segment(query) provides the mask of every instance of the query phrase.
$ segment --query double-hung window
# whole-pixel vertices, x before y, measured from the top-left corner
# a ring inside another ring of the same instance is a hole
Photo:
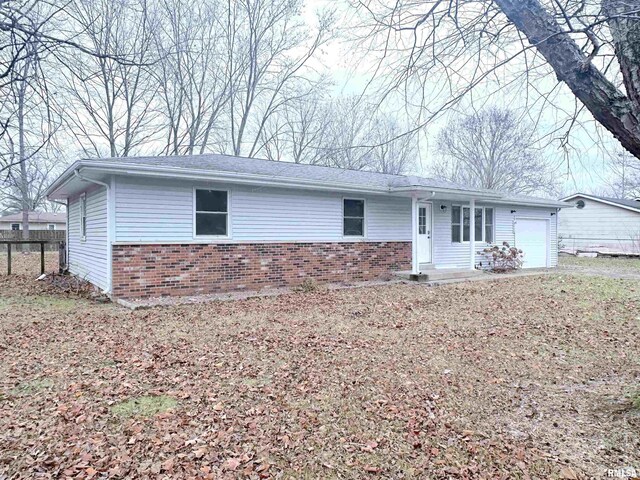
[[[494,208],[485,208],[484,211],[485,214],[484,219],[484,227],[485,227],[484,231],[485,233],[484,242],[489,243],[494,243]]]
[[[451,239],[452,243],[469,242],[471,237],[471,211],[470,207],[453,205],[451,209]],[[473,212],[474,218],[474,230],[473,235],[474,241],[490,243],[494,242],[494,209],[490,207],[476,207]]]
[[[365,225],[365,204],[364,200],[358,199],[343,199],[343,235],[353,237],[364,237]]]
[[[221,190],[195,189],[195,236],[215,236],[224,237],[228,236],[228,191]]]
[[[47,230],[51,231],[55,231],[55,224],[48,224],[47,229]]]
[[[463,242],[469,242],[470,238],[470,207],[462,207],[462,218],[463,216],[462,225],[462,238]]]
[[[453,205],[451,209],[451,238],[453,243],[461,243],[461,207]]]
[[[11,225],[11,229],[12,231],[16,231],[20,230],[20,223],[14,223],[12,224]]]
[[[85,240],[87,235],[87,229],[86,198],[86,194],[83,193],[80,197],[80,222],[81,236],[82,240]]]

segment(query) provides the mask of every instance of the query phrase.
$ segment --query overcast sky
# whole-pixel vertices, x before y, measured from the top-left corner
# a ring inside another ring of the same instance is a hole
[[[497,89],[496,84],[483,86],[461,105],[426,127],[421,140],[421,157],[416,165],[416,174],[424,174],[435,154],[433,145],[435,135],[446,123],[447,118],[469,110],[471,105],[477,108],[484,106],[509,106],[520,110],[523,116],[529,113],[531,118],[540,119],[536,130],[542,138],[557,138],[560,134],[550,134],[566,121],[567,112],[573,112],[575,105],[575,96],[565,87],[556,88],[555,75],[550,75],[540,81],[536,87],[541,92],[553,91],[552,99],[555,107],[531,100],[534,94],[521,83],[517,83],[506,89]],[[611,180],[608,173],[607,161],[610,156],[618,155],[622,150],[610,134],[596,124],[589,113],[582,113],[579,124],[573,127],[569,145],[562,149],[559,141],[545,142],[544,155],[554,163],[562,192],[567,194],[577,191],[598,192],[607,188],[606,182]],[[335,85],[333,89],[335,95],[359,95],[365,93],[371,94],[376,92],[376,86],[390,71],[383,68],[373,74],[378,64],[373,56],[357,49],[350,34],[353,17],[351,9],[345,7],[344,0],[307,0],[304,15],[308,22],[313,22],[316,11],[327,7],[337,9],[337,27],[340,34],[337,39],[324,48],[321,55],[317,60],[330,74]],[[523,66],[516,63],[506,66],[505,76],[518,71]],[[438,92],[438,84],[433,84],[433,91]],[[403,109],[396,105],[396,114]]]

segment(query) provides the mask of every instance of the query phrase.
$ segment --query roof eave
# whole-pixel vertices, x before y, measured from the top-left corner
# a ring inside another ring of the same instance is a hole
[[[480,199],[497,199],[502,198],[500,194],[495,193],[478,191],[469,189],[470,190],[459,188],[449,188],[421,185],[392,187],[388,190],[392,193],[426,192],[429,192],[445,194],[453,194],[477,198]]]
[[[640,207],[636,208],[631,206],[622,204],[615,202],[610,201],[587,194],[577,193],[561,199],[559,201],[567,201],[578,197],[582,197],[598,202],[609,205],[628,210],[635,212],[640,213]]]
[[[537,207],[554,208],[573,208],[573,205],[559,201],[529,200],[501,199],[493,202],[497,204],[510,205],[517,205]]]

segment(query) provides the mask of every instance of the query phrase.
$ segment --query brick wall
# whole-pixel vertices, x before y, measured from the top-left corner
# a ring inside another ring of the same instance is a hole
[[[251,244],[193,244],[171,245],[117,245],[113,247],[113,293],[115,297],[132,298],[202,294],[298,285],[309,277],[321,282],[361,281],[383,278],[391,271],[411,269],[411,242],[347,242],[341,243],[273,243]]]

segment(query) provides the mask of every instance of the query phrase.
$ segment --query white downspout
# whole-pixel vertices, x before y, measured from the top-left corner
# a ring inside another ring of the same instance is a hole
[[[79,169],[74,170],[74,175],[81,181],[92,183],[105,187],[107,197],[106,201],[107,215],[107,286],[106,293],[111,295],[112,287],[112,259],[113,237],[113,227],[111,219],[112,213],[112,202],[113,190],[109,184],[101,181],[84,177],[80,174]]]

